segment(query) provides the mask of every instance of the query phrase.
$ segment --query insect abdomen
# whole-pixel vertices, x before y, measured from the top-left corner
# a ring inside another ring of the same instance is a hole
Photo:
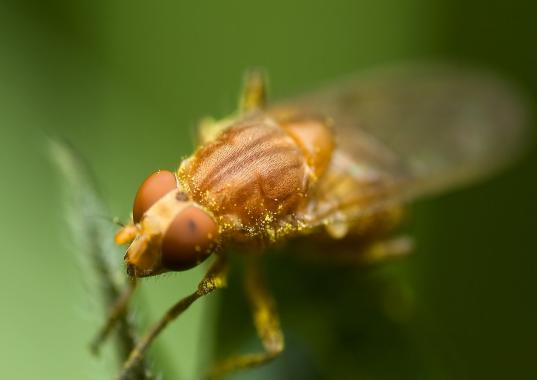
[[[180,178],[194,200],[208,208],[217,215],[230,214],[239,218],[243,224],[250,225],[263,221],[276,219],[280,216],[291,213],[299,208],[308,192],[311,170],[302,151],[293,138],[269,118],[256,118],[228,128],[215,140],[199,148],[191,158],[183,163],[179,171]]]

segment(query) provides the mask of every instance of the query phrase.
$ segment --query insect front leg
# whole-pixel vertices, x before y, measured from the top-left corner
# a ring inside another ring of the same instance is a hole
[[[150,329],[140,340],[130,354],[121,372],[117,378],[119,380],[126,380],[130,378],[131,373],[138,365],[142,359],[145,352],[154,340],[170,322],[174,320],[186,310],[193,302],[215,290],[226,286],[228,265],[225,255],[218,255],[216,260],[198,285],[198,288],[191,294],[183,298],[170,308]]]
[[[224,360],[218,363],[212,368],[207,377],[211,379],[217,378],[227,373],[247,368],[259,366],[270,361],[279,355],[284,349],[284,337],[280,327],[279,317],[276,309],[276,305],[266,286],[259,264],[259,257],[249,257],[247,264],[245,282],[246,292],[251,305],[254,322],[255,327],[264,347],[265,351],[260,353],[255,353],[235,356]]]
[[[91,351],[96,355],[98,354],[101,346],[113,330],[119,320],[125,313],[130,300],[136,288],[136,278],[129,278],[127,286],[123,293],[119,296],[110,309],[105,323],[95,337],[90,346]]]

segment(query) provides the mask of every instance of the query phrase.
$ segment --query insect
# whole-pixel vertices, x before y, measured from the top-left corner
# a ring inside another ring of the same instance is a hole
[[[208,376],[216,377],[231,371],[263,364],[273,359],[284,350],[284,339],[274,301],[264,283],[260,262],[263,250],[272,244],[304,238],[318,238],[328,244],[355,242],[355,252],[343,254],[332,249],[325,255],[329,258],[342,258],[351,262],[385,259],[406,254],[412,249],[412,239],[406,236],[392,236],[392,229],[400,223],[402,209],[408,202],[474,181],[505,165],[520,149],[524,138],[525,113],[522,101],[508,84],[483,73],[446,66],[418,66],[380,69],[301,97],[278,103],[266,104],[266,78],[260,70],[247,74],[238,112],[222,120],[206,120],[198,127],[198,147],[175,171],[159,170],[149,176],[136,193],[131,221],[117,232],[116,243],[129,245],[124,258],[131,285],[110,313],[109,320],[94,342],[96,349],[111,330],[114,323],[123,312],[139,278],[190,269],[214,255],[214,261],[194,292],[174,304],[140,340],[125,364],[118,378],[127,379],[157,335],[196,300],[225,285],[227,272],[227,248],[234,247],[243,250],[247,268],[246,288],[252,307],[254,323],[265,352],[233,357],[215,365]]]

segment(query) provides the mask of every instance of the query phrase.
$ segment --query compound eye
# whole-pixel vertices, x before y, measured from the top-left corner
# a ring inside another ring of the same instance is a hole
[[[171,171],[165,170],[159,170],[148,177],[141,185],[135,197],[133,208],[133,220],[136,224],[140,221],[144,213],[156,202],[167,193],[172,190],[177,188],[176,177]]]
[[[193,206],[189,206],[177,215],[164,234],[162,242],[162,264],[166,269],[179,271],[189,269],[197,265],[206,259],[212,252],[215,246],[215,240],[218,234],[218,228],[216,223],[208,213],[197,207]]]

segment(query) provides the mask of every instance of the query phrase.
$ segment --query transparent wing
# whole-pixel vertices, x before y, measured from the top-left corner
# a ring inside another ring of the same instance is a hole
[[[439,192],[476,180],[502,166],[519,153],[525,140],[526,109],[518,93],[505,82],[492,75],[450,66],[413,66],[380,69],[342,82],[332,87],[275,105],[274,109],[296,109],[307,113],[322,114],[333,121],[338,149],[333,162],[333,177],[349,176],[355,179],[354,185],[346,184],[335,200],[331,200],[332,208],[337,209],[337,204],[359,204],[354,213],[365,212],[386,203],[412,200],[417,197]],[[329,177],[328,182],[337,180]]]

